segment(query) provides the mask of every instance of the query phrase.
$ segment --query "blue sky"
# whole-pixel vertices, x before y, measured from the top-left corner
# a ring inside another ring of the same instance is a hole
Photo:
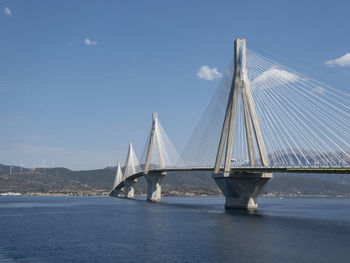
[[[115,164],[117,160],[124,161],[129,141],[133,141],[135,150],[141,153],[151,122],[152,112],[158,112],[160,122],[177,148],[181,149],[219,82],[220,76],[230,62],[233,52],[233,41],[235,37],[247,38],[247,47],[270,57],[283,59],[298,70],[299,66],[329,73],[345,85],[350,82],[350,46],[350,1],[147,1],[37,1],[0,1],[0,163],[33,166],[63,166],[73,169],[93,169]]]

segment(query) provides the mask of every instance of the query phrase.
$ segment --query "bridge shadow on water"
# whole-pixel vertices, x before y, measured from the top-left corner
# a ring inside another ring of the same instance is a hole
[[[139,197],[132,200],[128,199],[124,199],[133,202],[142,203],[145,207],[145,209],[165,208],[169,208],[184,209],[194,212],[221,214],[229,216],[234,216],[253,217],[260,218],[268,216],[264,214],[258,209],[254,210],[240,209],[224,209],[224,197],[165,197],[159,202],[148,201],[145,199]]]
[[[272,198],[258,198],[259,207],[255,210],[239,209],[224,209],[224,197],[163,197],[160,202],[147,201],[144,197],[138,197],[132,200],[121,198],[123,200],[140,205],[148,212],[161,212],[164,208],[169,209],[173,209],[178,212],[191,212],[222,215],[230,217],[239,217],[248,218],[252,220],[259,219],[283,221],[303,221],[314,222],[315,220],[319,222],[325,222],[336,219],[340,224],[349,224],[350,212],[345,208],[350,208],[348,199],[327,199],[323,198],[319,199],[315,198],[302,199],[294,198],[278,199]],[[334,218],[334,213],[338,214]]]
[[[120,199],[121,207],[125,212],[121,215],[130,215],[127,220],[132,223],[125,225],[126,229],[137,236],[141,233],[148,238],[147,249],[157,251],[161,249],[171,255],[181,254],[189,257],[187,262],[258,262],[281,262],[344,262],[344,256],[348,251],[350,227],[349,212],[343,211],[349,208],[349,199],[280,199],[264,198],[258,199],[260,206],[257,210],[251,211],[242,209],[228,210],[224,208],[224,197],[164,197],[160,203],[146,201],[144,197],[139,197],[133,200]],[[310,250],[318,252],[313,254]],[[166,257],[162,260],[167,261]]]

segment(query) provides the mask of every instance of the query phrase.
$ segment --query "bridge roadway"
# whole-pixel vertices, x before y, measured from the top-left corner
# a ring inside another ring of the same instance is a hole
[[[228,197],[232,199],[229,203],[226,199],[225,206],[227,208],[243,208],[256,209],[257,207],[256,198],[260,188],[270,179],[273,173],[308,173],[331,174],[350,174],[350,167],[231,167],[231,173],[238,173],[238,177],[214,177],[215,180],[222,180],[226,178],[234,183],[235,187],[232,189],[239,188],[246,189],[245,191],[249,194],[249,198]],[[161,194],[161,188],[159,184],[164,175],[168,172],[183,172],[200,171],[213,172],[213,167],[168,167],[163,169],[150,169],[147,175],[143,170],[130,176],[118,184],[110,194],[112,196],[119,196],[123,187],[126,187],[124,197],[130,198],[134,198],[134,191],[133,186],[136,182],[136,179],[142,176],[146,176],[147,184],[147,200],[160,202]],[[259,175],[265,173],[265,177],[255,176],[254,174]],[[248,199],[252,199],[247,205],[246,203]],[[221,168],[221,172],[225,169]],[[244,185],[242,186],[243,181]]]
[[[350,167],[232,167],[231,170],[232,173],[236,172],[241,173],[307,173],[330,174],[350,174]],[[176,172],[197,171],[209,171],[207,172],[213,171],[214,167],[179,167],[181,168],[173,167],[175,168],[168,167],[170,168],[158,169],[150,169],[148,174],[160,174],[166,172]],[[127,180],[131,180],[136,179],[144,175],[143,171],[134,174],[128,177]],[[223,171],[223,168],[220,169]]]

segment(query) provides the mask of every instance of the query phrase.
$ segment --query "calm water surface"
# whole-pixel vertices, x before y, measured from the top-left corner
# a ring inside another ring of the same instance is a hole
[[[161,204],[105,197],[23,197],[0,197],[0,262],[294,262],[350,262],[350,199],[318,199],[312,198],[280,199],[260,198],[258,213],[252,214],[241,211],[224,211],[223,206],[224,198],[198,197],[165,197]]]

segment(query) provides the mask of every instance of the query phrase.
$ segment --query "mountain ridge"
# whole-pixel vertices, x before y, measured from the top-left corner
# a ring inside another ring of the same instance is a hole
[[[50,194],[95,195],[108,194],[112,187],[116,170],[115,167],[108,167],[100,169],[73,171],[64,167],[52,168],[41,168],[31,169],[5,165],[0,164],[0,193],[11,192],[19,192],[23,194]],[[350,175],[291,174],[274,174],[274,176],[266,185],[262,191],[262,195],[275,196],[350,196]],[[173,195],[222,195],[211,176],[211,172],[169,172],[164,178],[161,183],[162,187],[162,193]],[[141,176],[135,186],[136,194],[142,195],[146,193],[146,179]]]

